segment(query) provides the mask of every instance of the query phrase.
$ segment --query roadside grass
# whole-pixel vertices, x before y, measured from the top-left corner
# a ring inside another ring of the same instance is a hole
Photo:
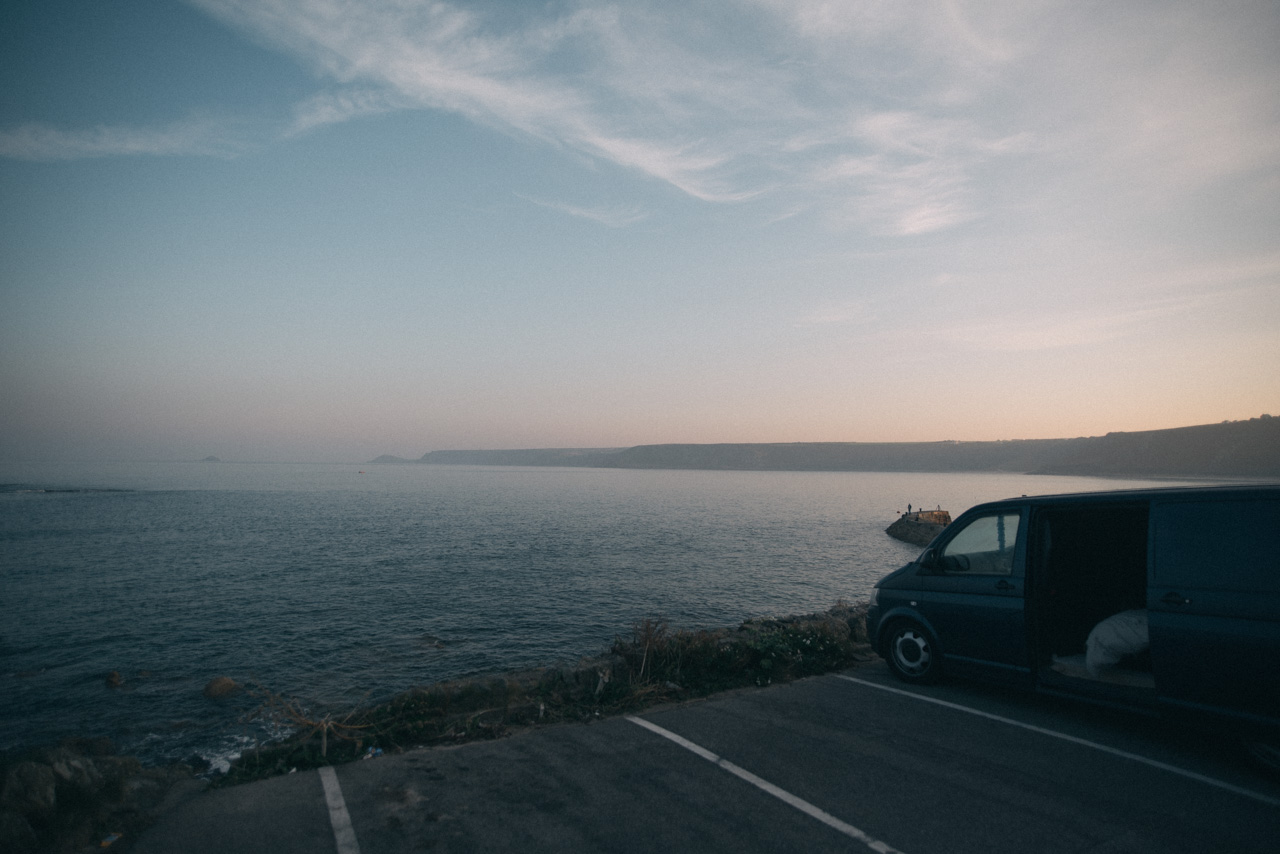
[[[839,602],[827,611],[802,616],[748,620],[736,629],[696,630],[673,629],[663,618],[647,618],[634,623],[628,636],[617,636],[607,654],[566,667],[554,667],[443,682],[402,693],[382,703],[338,712],[313,709],[299,700],[256,688],[262,702],[249,716],[269,719],[294,731],[288,738],[246,751],[213,785],[223,786],[412,748],[496,738],[518,729],[571,721],[587,722],[660,704],[699,698],[725,690],[765,685],[852,667],[873,657],[865,632],[866,605]]]

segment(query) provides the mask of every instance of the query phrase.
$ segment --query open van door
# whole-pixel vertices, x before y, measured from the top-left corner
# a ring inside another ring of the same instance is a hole
[[[1152,663],[1159,700],[1192,711],[1224,712],[1243,722],[1280,724],[1280,499],[1244,496],[1237,500],[1166,500],[1154,504],[1154,560],[1147,594]]]
[[[1016,680],[1031,675],[1027,638],[1025,608],[1025,514],[1018,506],[990,510],[957,522],[947,538],[930,549],[924,565],[920,611],[933,624],[948,670],[966,669],[980,671],[984,676]]]

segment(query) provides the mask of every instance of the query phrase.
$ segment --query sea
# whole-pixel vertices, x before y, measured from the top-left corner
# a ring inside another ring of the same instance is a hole
[[[884,530],[906,507],[960,511],[984,501],[1014,496],[1148,486],[1152,481],[982,473],[757,472],[524,467],[173,462],[153,463],[0,464],[0,751],[16,752],[75,736],[111,738],[119,751],[154,764],[185,761],[216,772],[249,745],[286,734],[280,725],[253,714],[268,692],[317,711],[348,708],[441,680],[565,663],[602,653],[640,619],[653,616],[687,629],[735,626],[749,618],[809,613],[866,597],[879,577],[913,559],[920,549],[890,538]],[[222,675],[252,689],[217,702],[202,695],[203,686]]]

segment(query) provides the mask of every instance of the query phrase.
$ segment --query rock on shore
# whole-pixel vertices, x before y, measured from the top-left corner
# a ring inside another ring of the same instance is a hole
[[[58,747],[43,749],[0,764],[0,851],[24,854],[37,852],[76,851],[95,845],[112,833],[131,837],[145,827],[176,784],[202,785],[193,779],[192,769],[184,765],[144,769],[135,757],[118,756],[107,739],[68,739]]]
[[[203,690],[203,694],[206,698],[213,699],[221,699],[236,693],[240,690],[239,684],[229,677],[223,676],[213,678],[206,684]]]

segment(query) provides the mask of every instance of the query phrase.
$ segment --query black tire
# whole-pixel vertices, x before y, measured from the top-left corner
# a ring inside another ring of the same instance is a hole
[[[891,625],[885,636],[885,659],[896,676],[903,681],[912,684],[930,684],[936,682],[941,674],[939,653],[936,641],[928,630],[913,620],[900,620]]]

